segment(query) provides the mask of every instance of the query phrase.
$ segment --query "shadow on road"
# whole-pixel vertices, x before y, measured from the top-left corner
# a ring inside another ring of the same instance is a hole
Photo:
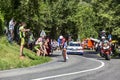
[[[95,51],[89,50],[91,51],[84,51],[84,54],[97,54],[97,52]]]
[[[83,55],[83,57],[92,58],[100,58],[102,57],[98,56],[98,53],[94,51],[85,51]]]
[[[105,58],[100,57],[102,58],[97,58],[97,60],[107,61],[111,61],[109,60],[105,60]]]
[[[120,57],[118,56],[117,57],[113,57],[110,59],[120,59]]]
[[[51,57],[57,57],[62,55],[59,54],[54,54],[54,53],[49,56]]]
[[[66,62],[63,60],[59,60],[56,62]]]

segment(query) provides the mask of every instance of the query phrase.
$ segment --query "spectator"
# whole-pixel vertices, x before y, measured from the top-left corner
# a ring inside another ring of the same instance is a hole
[[[54,39],[55,40],[51,41],[51,48],[52,54],[54,50],[57,50],[58,46],[59,46],[57,41]]]
[[[110,33],[108,36],[108,41],[111,42],[112,40],[112,35]]]
[[[47,54],[46,45],[45,46],[46,42],[42,42],[42,38],[40,36],[40,39],[39,37],[37,41],[36,41],[34,49],[37,51],[37,56],[41,56],[39,55],[44,56]]]
[[[22,21],[22,26],[20,26],[19,31],[20,38],[21,42],[20,47],[20,58],[24,59],[22,58],[24,58],[23,52],[23,50],[25,43],[25,32],[30,31],[30,29],[25,29],[26,24],[23,22]]]
[[[38,38],[38,39],[35,44],[35,47],[34,48],[37,53],[37,56],[39,56],[43,53],[42,46],[43,42],[42,44],[42,38]]]
[[[48,57],[49,56],[51,51],[50,40],[49,38],[46,38],[44,43],[47,53]]]
[[[30,32],[29,35],[28,43],[28,47],[31,51],[33,48],[33,46],[35,42],[35,39],[32,32]]]
[[[43,42],[42,48],[43,52],[44,57],[46,55],[48,55],[46,47],[46,42]]]
[[[7,23],[5,23],[6,26],[4,28],[4,32],[9,42],[11,43],[11,35],[9,30],[7,26]]]
[[[14,31],[15,29],[14,34],[15,32],[14,39],[18,42],[16,43],[20,43],[20,38],[19,33],[19,29],[22,24],[20,23],[15,27]]]
[[[14,18],[12,18],[9,23],[9,29],[11,38],[10,42],[12,42],[14,38],[14,26],[16,25],[16,21],[15,23]]]

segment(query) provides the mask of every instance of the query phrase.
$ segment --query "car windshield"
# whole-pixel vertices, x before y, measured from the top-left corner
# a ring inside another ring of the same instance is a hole
[[[80,46],[80,44],[78,43],[70,43],[69,47],[70,46]]]

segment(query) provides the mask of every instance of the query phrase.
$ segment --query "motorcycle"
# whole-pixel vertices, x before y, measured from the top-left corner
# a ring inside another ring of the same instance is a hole
[[[111,58],[110,54],[111,55],[112,54],[111,47],[108,43],[103,43],[100,54],[103,58],[104,56],[106,60],[110,60]]]

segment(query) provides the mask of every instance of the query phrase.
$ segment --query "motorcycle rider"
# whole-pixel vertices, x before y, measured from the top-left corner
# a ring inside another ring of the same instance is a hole
[[[106,37],[106,31],[104,30],[102,30],[101,35],[102,38],[103,36]]]
[[[106,36],[102,36],[101,38],[100,45],[102,47],[103,43],[111,44],[109,42],[105,37]]]
[[[109,42],[105,37],[106,36],[102,36],[100,43],[100,54],[103,58],[103,56],[102,52],[103,54],[102,49],[103,48],[105,44],[111,47],[110,43]],[[110,52],[112,52],[111,49],[110,50],[109,48]]]

